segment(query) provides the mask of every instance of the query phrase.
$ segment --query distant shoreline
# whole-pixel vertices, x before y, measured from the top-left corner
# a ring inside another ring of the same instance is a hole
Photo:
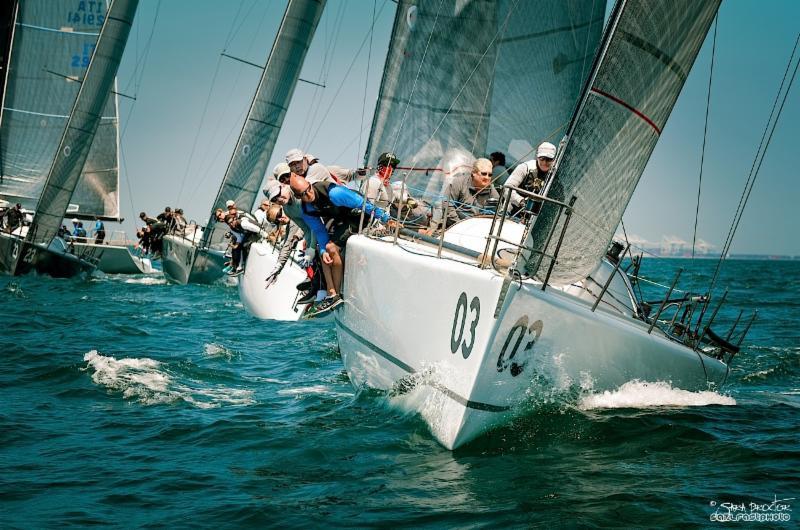
[[[795,256],[789,255],[748,254],[731,254],[726,258],[729,260],[748,260],[771,261],[800,261],[800,255]],[[647,256],[660,258],[673,259],[692,259],[691,254],[684,254],[680,255],[670,254],[660,254],[659,252],[648,249],[638,249],[641,251],[643,250]],[[718,260],[721,256],[717,254],[704,254],[702,255],[695,255],[693,259],[701,259]]]

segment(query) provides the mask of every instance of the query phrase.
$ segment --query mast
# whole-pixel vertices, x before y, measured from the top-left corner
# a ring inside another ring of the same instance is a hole
[[[9,67],[18,12],[18,0],[13,0],[9,6],[8,13],[10,14],[6,20],[5,16],[2,31],[3,40],[2,73],[2,84],[0,88],[0,118],[0,183],[2,183],[4,177],[3,166],[3,151],[2,144],[4,139],[2,133],[2,124],[4,112],[6,88],[9,74]]]
[[[201,249],[222,243],[221,231],[215,231],[214,211],[218,208],[222,208],[227,200],[232,200],[249,211],[256,199],[286,113],[298,80],[303,63],[325,5],[325,0],[290,0],[288,4],[243,126],[219,189],[211,208],[208,222],[204,231]]]
[[[111,91],[132,24],[139,0],[112,0],[104,20],[101,31],[71,111],[43,190],[37,206],[34,221],[28,232],[27,240],[48,245],[57,232],[65,213],[90,149]]]

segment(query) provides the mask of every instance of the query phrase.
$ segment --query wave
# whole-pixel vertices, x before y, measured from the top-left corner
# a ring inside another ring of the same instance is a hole
[[[276,393],[279,395],[290,395],[301,396],[314,394],[319,395],[324,395],[338,397],[353,397],[354,393],[347,393],[335,391],[329,387],[322,385],[312,385],[314,386],[302,387],[280,390]]]
[[[683,407],[717,405],[724,405],[729,406],[736,405],[735,399],[712,391],[703,391],[695,392],[674,388],[668,382],[650,382],[632,381],[622,385],[619,389],[585,396],[580,399],[579,408],[583,410],[626,408],[645,408],[678,406]]]
[[[145,276],[147,277],[133,278],[126,278],[123,283],[129,284],[152,285],[165,285],[169,282],[163,277]]]
[[[203,383],[199,381],[184,382],[171,373],[164,364],[156,360],[147,358],[116,358],[99,354],[95,349],[84,354],[84,359],[87,363],[86,370],[93,370],[92,381],[112,392],[121,392],[124,398],[134,400],[146,405],[173,403],[183,401],[199,408],[214,408],[222,406],[242,406],[254,404],[253,392],[249,390],[236,389],[219,386],[211,387],[203,387]]]

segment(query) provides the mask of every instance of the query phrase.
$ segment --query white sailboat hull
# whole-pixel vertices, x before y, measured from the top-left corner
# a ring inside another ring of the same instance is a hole
[[[224,252],[212,249],[199,249],[188,239],[173,235],[165,235],[163,239],[162,266],[164,274],[169,281],[183,285],[191,283],[211,284],[224,275],[223,270],[225,259]]]
[[[73,243],[76,249],[81,248],[92,248],[100,259],[97,268],[103,272],[109,274],[147,274],[155,272],[150,259],[136,256],[132,254],[127,246],[102,244],[98,245],[91,243]]]
[[[568,395],[616,389],[628,381],[667,381],[676,387],[689,390],[707,389],[709,383],[722,384],[727,374],[727,365],[654,334],[647,334],[647,325],[615,312],[599,309],[593,313],[589,303],[551,287],[542,292],[540,284],[530,281],[512,283],[502,306],[495,315],[504,279],[499,273],[454,260],[436,258],[430,247],[402,240],[401,244],[413,253],[386,242],[355,236],[348,241],[344,307],[336,313],[338,339],[343,360],[353,385],[405,392],[396,399],[416,411],[426,420],[434,436],[449,450],[462,445],[556,393]]]
[[[278,278],[269,288],[265,290],[265,280],[274,268],[278,260],[278,250],[266,242],[258,242],[251,245],[244,273],[239,279],[239,297],[248,313],[258,318],[271,320],[298,321],[306,309],[307,304],[297,305],[298,293],[296,286],[307,278],[306,272],[291,260],[286,264]]]

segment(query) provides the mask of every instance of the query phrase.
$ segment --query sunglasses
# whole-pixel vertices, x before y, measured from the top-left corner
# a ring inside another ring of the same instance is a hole
[[[554,159],[553,158],[545,157],[538,157],[538,161],[539,160],[543,162],[553,162]]]
[[[312,188],[312,184],[309,184],[307,188],[302,192],[298,194],[299,193],[294,192],[294,197],[298,199],[302,199],[303,197],[308,195]]]
[[[283,184],[287,184],[289,182],[290,178],[290,173],[286,173],[281,175],[277,179],[279,183]]]
[[[485,176],[491,176],[492,173],[490,172],[476,172],[481,176],[487,177]]]

